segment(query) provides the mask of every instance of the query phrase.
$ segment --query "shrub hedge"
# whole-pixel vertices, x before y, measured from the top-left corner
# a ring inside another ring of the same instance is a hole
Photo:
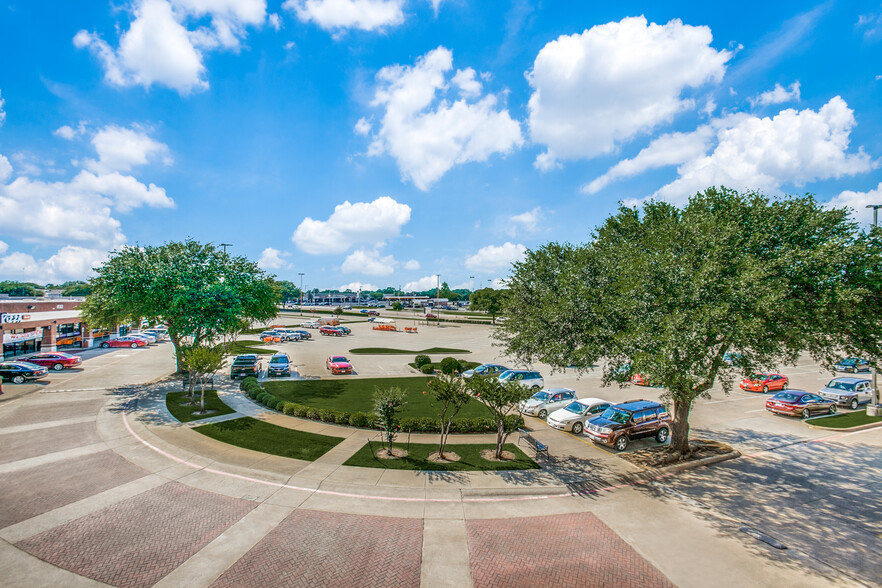
[[[456,358],[450,357],[445,357],[440,363],[440,368],[443,374],[452,375],[463,372],[462,367],[460,362]]]
[[[240,388],[251,398],[257,402],[286,415],[320,421],[327,423],[346,425],[362,428],[376,428],[376,416],[370,413],[341,411],[332,409],[319,409],[283,400],[265,391],[254,377],[248,377],[243,380]],[[451,432],[466,433],[492,432],[496,430],[495,422],[488,416],[478,418],[464,418],[454,421],[451,427]],[[411,418],[406,416],[400,420],[401,430],[413,432],[440,432],[440,419],[428,417]],[[512,431],[523,424],[523,420],[519,414],[506,416],[506,428]]]
[[[414,358],[414,363],[417,369],[421,368],[425,365],[431,364],[431,360],[429,356],[424,354],[419,354]]]
[[[421,372],[421,373],[429,375],[434,373],[435,369],[433,365],[431,363],[420,366],[419,368]]]

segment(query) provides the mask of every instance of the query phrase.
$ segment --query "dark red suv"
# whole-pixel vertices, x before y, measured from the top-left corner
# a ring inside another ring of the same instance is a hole
[[[664,406],[657,402],[642,400],[635,400],[607,408],[601,415],[591,419],[586,424],[584,432],[595,442],[613,447],[622,452],[632,439],[654,437],[660,443],[664,443],[669,439],[671,418]]]

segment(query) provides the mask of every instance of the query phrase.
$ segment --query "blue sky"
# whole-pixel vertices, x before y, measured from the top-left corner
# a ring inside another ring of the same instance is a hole
[[[584,242],[620,201],[631,205],[653,196],[679,203],[710,184],[761,190],[771,195],[812,192],[822,201],[855,208],[858,222],[871,221],[865,204],[882,204],[882,5],[879,1],[743,2],[735,9],[717,3],[669,2],[614,3],[445,0],[148,0],[82,3],[6,0],[0,12],[0,217],[0,278],[55,282],[87,277],[114,247],[185,239],[234,244],[230,252],[258,260],[267,271],[310,288],[432,287],[437,273],[454,288],[498,284],[524,251],[551,241]]]

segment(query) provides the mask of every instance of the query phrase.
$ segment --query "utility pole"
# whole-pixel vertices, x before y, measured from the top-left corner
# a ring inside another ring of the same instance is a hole
[[[300,290],[301,294],[300,299],[300,307],[301,317],[303,314],[303,308],[302,310],[303,302],[303,279],[304,273],[302,272],[297,272],[300,277]]]
[[[878,226],[878,211],[882,206],[882,205],[867,205],[866,208],[872,208],[873,210],[873,225],[874,227]]]
[[[226,248],[232,246],[232,244],[226,243],[221,243],[220,245],[223,249],[223,253],[226,254],[227,252]]]

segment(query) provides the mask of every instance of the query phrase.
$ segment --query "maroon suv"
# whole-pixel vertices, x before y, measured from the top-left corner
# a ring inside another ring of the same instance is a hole
[[[601,415],[591,419],[586,424],[584,432],[595,442],[613,447],[622,452],[632,439],[648,437],[654,437],[660,443],[664,443],[669,439],[671,418],[664,406],[657,402],[642,400],[636,400],[612,406],[606,409]]]

